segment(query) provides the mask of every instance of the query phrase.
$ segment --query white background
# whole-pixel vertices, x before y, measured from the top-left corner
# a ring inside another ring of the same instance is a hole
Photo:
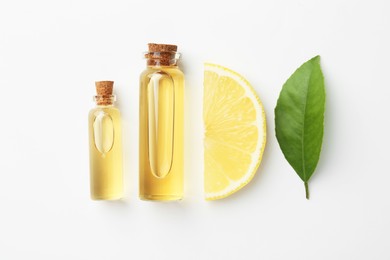
[[[0,4],[0,108],[1,114],[0,137],[0,260],[27,259],[117,259],[300,259],[390,259],[390,223],[389,118],[390,2],[386,0],[356,1],[339,0],[207,1],[86,1],[2,0]],[[262,163],[253,181],[237,194],[221,201],[207,202],[203,200],[202,105],[203,65],[205,61],[221,64],[243,74],[252,84],[265,105],[268,127],[268,141]],[[158,203],[139,201],[138,193],[138,78],[145,65],[142,55],[149,42],[178,44],[183,57],[181,66],[186,75],[185,200],[174,203]],[[327,100],[324,143],[319,165],[310,183],[311,201],[304,199],[304,185],[282,156],[274,134],[274,108],[283,83],[301,63],[318,54],[322,56],[321,62],[326,81]],[[89,199],[89,160],[88,156],[87,115],[93,104],[94,80],[114,80],[118,101],[123,117],[126,199],[121,202],[94,202]]]

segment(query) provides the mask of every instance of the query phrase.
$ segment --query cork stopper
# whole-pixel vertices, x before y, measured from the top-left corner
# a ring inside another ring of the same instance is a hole
[[[148,51],[145,56],[147,59],[147,65],[152,66],[176,66],[178,57],[177,52],[177,45],[168,44],[164,44],[148,43]]]
[[[148,43],[148,48],[149,52],[176,52],[177,50],[177,45],[164,44]]]
[[[97,95],[102,96],[108,96],[113,94],[113,86],[114,82],[112,81],[96,81],[95,83]]]
[[[96,94],[95,99],[98,105],[108,105],[112,104],[114,99],[113,90],[113,86],[114,82],[112,81],[96,81],[95,83],[97,95]]]

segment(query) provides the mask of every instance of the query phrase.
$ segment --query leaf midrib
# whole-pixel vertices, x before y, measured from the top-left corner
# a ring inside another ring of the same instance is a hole
[[[310,74],[308,80],[306,95],[305,94],[304,102],[303,121],[302,135],[301,139],[302,147],[302,162],[303,178],[305,183],[307,180],[306,176],[305,157],[305,142],[304,138],[305,132],[305,124],[307,103],[307,99],[309,91],[310,84],[312,75],[312,71],[313,67],[311,65]]]

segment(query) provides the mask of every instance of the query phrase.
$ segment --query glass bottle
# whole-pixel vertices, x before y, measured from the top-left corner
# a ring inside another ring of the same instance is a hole
[[[144,54],[147,61],[147,68],[142,73],[140,77],[140,133],[139,144],[140,198],[146,200],[168,201],[173,200],[179,200],[183,198],[183,152],[184,105],[184,75],[177,65],[181,54],[177,52],[177,46],[164,44],[148,44],[149,50]]]
[[[115,98],[113,94],[113,81],[98,81],[96,85],[97,96],[93,96],[97,106],[89,111],[89,141],[90,163],[90,184],[91,198],[94,200],[114,200],[122,198],[123,194],[123,182],[121,130],[121,120],[120,111],[114,106]]]

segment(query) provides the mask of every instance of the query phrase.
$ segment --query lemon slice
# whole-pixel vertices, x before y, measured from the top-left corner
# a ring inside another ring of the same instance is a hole
[[[226,197],[234,193],[250,182],[259,167],[266,142],[266,122],[264,109],[260,100],[249,82],[236,72],[218,65],[205,63],[204,72],[204,87],[203,112],[204,128],[205,132],[204,137],[204,182],[205,196],[206,200],[214,200]]]

